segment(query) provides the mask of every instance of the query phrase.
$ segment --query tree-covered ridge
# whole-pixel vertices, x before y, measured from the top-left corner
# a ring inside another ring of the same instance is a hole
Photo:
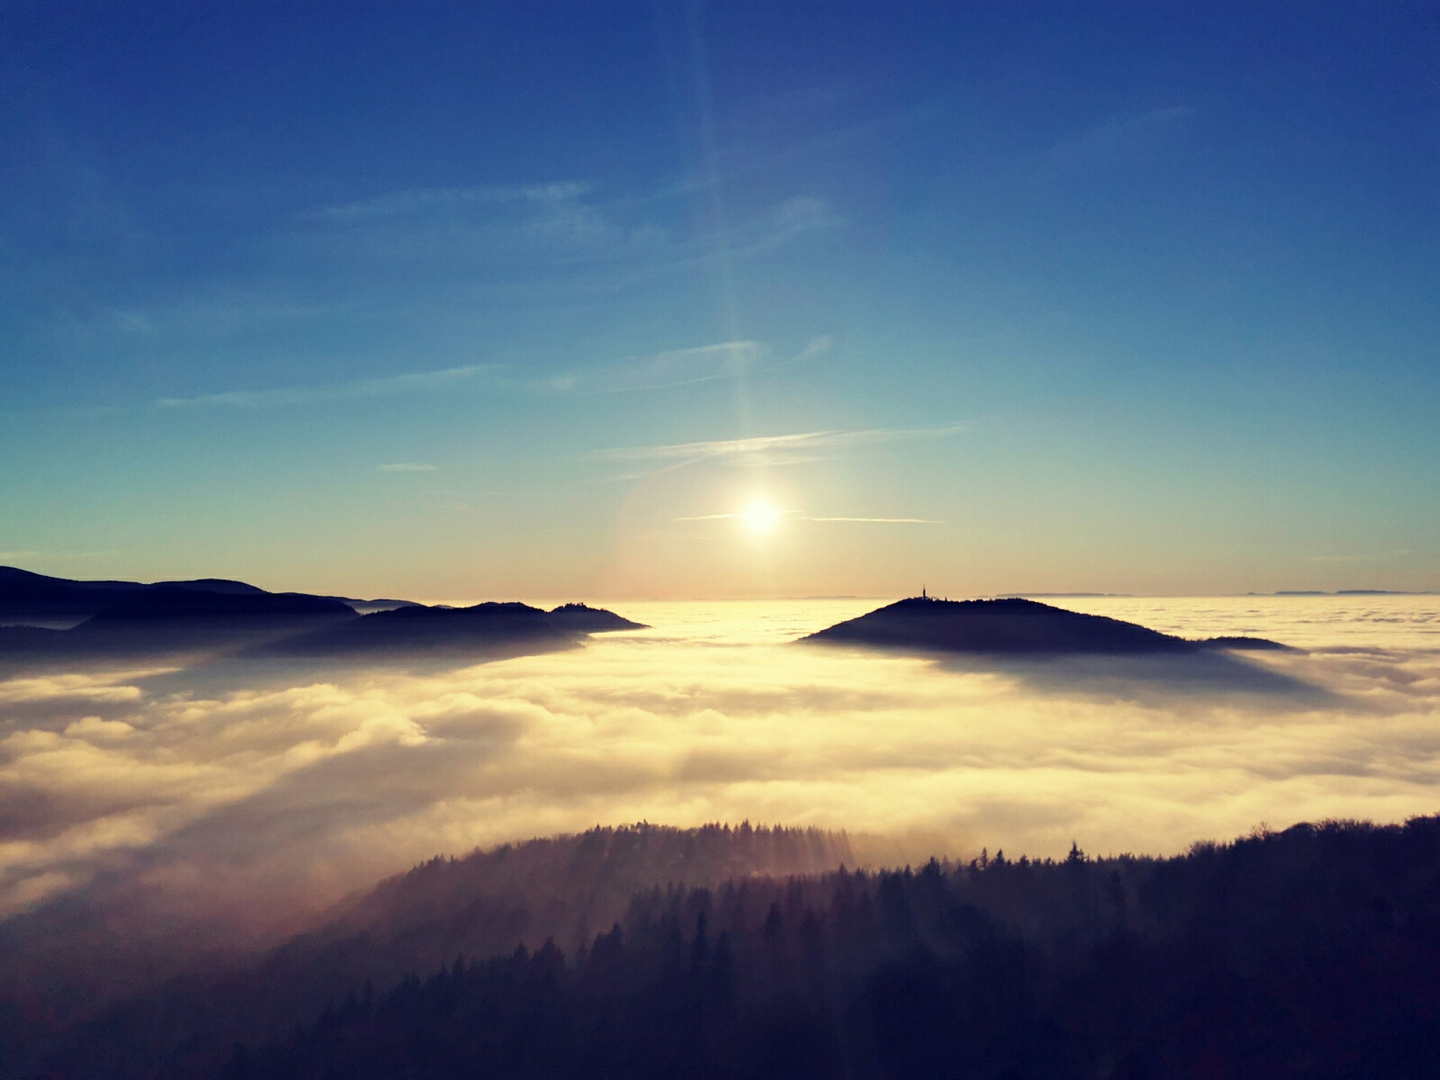
[[[314,1018],[327,1004],[368,981],[381,988],[393,986],[408,972],[430,972],[460,952],[476,958],[511,954],[518,942],[538,951],[551,938],[570,952],[625,915],[634,897],[655,887],[709,887],[752,875],[817,875],[856,860],[847,834],[802,828],[711,825],[688,829],[640,823],[513,843],[456,857],[435,857],[344,901],[314,928],[263,954],[234,958],[223,966],[210,957],[118,1000],[96,1000],[86,976],[113,949],[132,968],[153,962],[142,947],[125,954],[128,942],[105,940],[78,954],[46,949],[58,969],[43,992],[33,980],[0,992],[0,1077],[32,1076],[31,1063],[48,1062],[58,1075],[91,1076],[104,1061],[102,1076],[204,1075],[206,1064],[221,1061],[234,1041],[261,1042]],[[74,925],[60,922],[39,929],[62,947]]]
[[[236,1048],[226,1077],[752,1077],[1430,1077],[1440,1059],[1440,819],[1425,817],[1397,827],[1333,822],[1199,846],[1179,858],[1086,858],[1077,850],[1061,863],[984,857],[964,866],[928,865],[917,871],[738,881],[714,889],[657,888],[635,898],[623,921],[569,956],[553,944],[487,961],[456,960],[425,980],[410,976],[387,993],[360,990],[293,1035],[264,1047]]]

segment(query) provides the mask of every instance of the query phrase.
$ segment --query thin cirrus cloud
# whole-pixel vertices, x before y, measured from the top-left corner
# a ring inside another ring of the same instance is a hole
[[[665,389],[739,378],[760,368],[783,368],[822,356],[833,348],[834,340],[825,334],[810,339],[802,350],[794,356],[781,360],[774,359],[774,350],[766,343],[753,340],[735,340],[629,358],[586,371],[576,371],[542,381],[536,385],[541,389],[562,392],[618,393]]]
[[[788,511],[776,511],[777,515],[801,521],[827,523],[871,523],[894,524],[945,524],[940,520],[903,517],[807,516]],[[702,515],[685,516],[674,518],[675,521],[700,521],[741,519],[748,516],[742,512],[733,512]]]
[[[588,198],[593,187],[584,181],[567,180],[505,187],[483,186],[411,189],[324,207],[298,215],[298,220],[336,228],[356,236],[369,237],[369,255],[410,256],[422,253],[460,255],[465,251],[497,253],[562,248],[574,255],[577,249],[593,249],[613,253],[619,249],[645,249],[665,232],[651,221],[626,228]]]
[[[463,383],[493,369],[493,365],[468,365],[427,372],[416,372],[379,378],[312,386],[226,392],[185,397],[168,397],[157,399],[156,404],[159,408],[173,409],[202,407],[223,407],[258,408],[292,406],[430,391]]]
[[[904,441],[934,439],[959,434],[965,426],[957,424],[938,428],[834,430],[641,447],[616,448],[599,451],[598,456],[608,460],[643,461],[671,461],[733,458],[787,452],[837,449]]]
[[[475,204],[518,203],[552,203],[577,199],[592,190],[588,183],[572,180],[512,186],[471,186],[401,190],[372,198],[327,206],[300,215],[302,219],[342,222],[356,222],[434,212],[444,212]]]
[[[865,517],[834,516],[830,517],[812,517],[803,519],[816,522],[853,523],[912,524],[944,524],[942,520],[901,517]]]
[[[761,255],[805,234],[843,224],[844,218],[824,199],[808,194],[793,195],[744,223],[680,242],[662,222],[633,214],[637,199],[596,200],[594,186],[584,181],[566,180],[505,187],[483,186],[408,189],[304,211],[295,220],[349,233],[347,244],[364,243],[367,258],[408,258],[443,255],[464,260],[467,255],[534,257],[547,251],[563,250],[568,260],[586,252],[605,261],[604,287],[613,288],[714,258],[722,250],[730,257]],[[615,258],[621,258],[629,269],[616,276]]]
[[[1184,122],[1194,115],[1194,109],[1182,106],[1151,109],[1142,113],[1113,115],[1093,126],[1060,141],[1052,148],[1041,177],[1053,179],[1068,174],[1091,172],[1150,160],[1179,147]]]
[[[749,367],[769,355],[769,349],[763,343],[749,340],[738,340],[685,349],[668,351],[601,366],[593,370],[568,374],[542,381],[539,385],[541,389],[599,393],[616,393],[677,387],[739,377]]]

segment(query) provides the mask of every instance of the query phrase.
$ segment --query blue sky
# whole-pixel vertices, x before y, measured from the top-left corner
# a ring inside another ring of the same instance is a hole
[[[270,587],[434,598],[896,594],[927,584],[954,595],[1029,590],[1185,593],[1314,588],[1440,588],[1440,280],[1440,15],[1428,4],[529,4],[4,4],[0,22],[0,561],[67,576],[237,575]],[[759,501],[774,509],[775,528],[756,534],[740,514]]]

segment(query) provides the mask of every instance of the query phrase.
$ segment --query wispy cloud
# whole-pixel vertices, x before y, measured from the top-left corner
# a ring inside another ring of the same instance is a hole
[[[941,520],[900,517],[863,517],[833,516],[817,517],[801,515],[790,511],[776,511],[777,516],[801,521],[823,523],[875,523],[898,524],[945,524]],[[700,521],[738,519],[746,518],[747,514],[739,512],[676,517],[673,521]]]
[[[826,354],[832,350],[835,344],[833,339],[828,335],[821,334],[811,338],[800,352],[785,363],[788,365],[802,363]]]
[[[418,372],[380,378],[322,385],[261,390],[235,391],[186,397],[168,397],[157,399],[156,406],[163,408],[177,408],[223,406],[250,408],[300,405],[434,390],[454,385],[493,369],[493,365],[470,365],[428,372]]]
[[[825,200],[812,196],[802,195],[787,199],[775,208],[766,227],[757,227],[753,235],[739,237],[740,242],[736,247],[737,253],[755,254],[784,244],[802,234],[842,225],[845,219]]]
[[[780,368],[817,358],[833,348],[833,339],[824,334],[811,339],[799,353],[787,359],[776,359],[772,348],[767,343],[751,340],[736,340],[630,358],[584,370],[553,377],[537,383],[538,388],[562,392],[616,393],[664,389],[738,378],[759,368]]]
[[[439,466],[427,463],[390,463],[377,466],[377,471],[388,473],[408,473],[437,471]]]
[[[300,215],[304,219],[343,222],[355,222],[450,210],[474,204],[519,203],[551,203],[574,200],[592,190],[588,183],[571,180],[556,182],[509,186],[480,185],[402,190],[366,199],[326,206]]]
[[[942,520],[900,517],[812,517],[804,519],[815,522],[870,523],[917,524],[944,524]]]
[[[845,448],[903,441],[942,438],[964,431],[964,426],[958,424],[939,428],[901,429],[829,430],[801,433],[642,447],[617,448],[599,451],[598,456],[610,460],[670,461],[727,458],[795,451]]]
[[[546,380],[539,385],[552,390],[609,393],[668,388],[738,377],[749,367],[769,354],[769,347],[757,341],[738,340],[632,358],[588,371],[572,373]]]
[[[1089,172],[1157,157],[1164,149],[1168,139],[1174,137],[1180,124],[1195,113],[1190,107],[1176,106],[1151,109],[1142,113],[1114,115],[1088,129],[1061,140],[1052,148],[1042,175],[1051,178],[1068,173]]]

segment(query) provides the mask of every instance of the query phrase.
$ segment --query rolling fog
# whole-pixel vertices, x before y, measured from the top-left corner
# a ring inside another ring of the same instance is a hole
[[[0,908],[6,915],[71,896],[102,909],[113,926],[206,926],[209,936],[251,940],[287,931],[345,894],[437,853],[461,853],[498,842],[640,820],[677,825],[746,821],[850,830],[880,862],[991,851],[1061,856],[1074,840],[1093,853],[1176,853],[1198,840],[1335,817],[1392,821],[1435,811],[1440,771],[1440,604],[1435,597],[1068,599],[1053,602],[1191,636],[1251,633],[1311,650],[1245,659],[946,662],[791,645],[793,638],[879,606],[875,601],[609,604],[654,629],[593,639],[588,648],[461,668],[326,667],[267,661],[222,662],[191,670],[101,670],[19,673],[0,682]]]

